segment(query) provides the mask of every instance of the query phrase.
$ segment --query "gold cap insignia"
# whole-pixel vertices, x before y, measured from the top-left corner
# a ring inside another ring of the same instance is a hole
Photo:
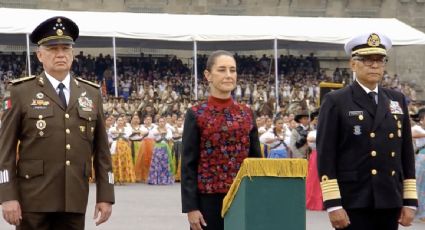
[[[61,29],[57,29],[56,33],[58,36],[62,36],[63,35],[63,31]]]
[[[367,44],[372,47],[377,47],[379,46],[381,42],[380,38],[377,34],[373,33],[369,36],[369,37],[367,41]]]

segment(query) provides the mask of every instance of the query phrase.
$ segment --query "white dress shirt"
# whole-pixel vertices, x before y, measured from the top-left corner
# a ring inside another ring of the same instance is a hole
[[[66,86],[63,89],[63,90],[66,100],[67,105],[69,104],[70,92],[70,82],[71,78],[69,72],[63,81],[59,81],[46,72],[45,73],[45,74],[49,81],[51,83],[57,94],[59,94],[59,90],[58,86],[61,82],[62,83]]]

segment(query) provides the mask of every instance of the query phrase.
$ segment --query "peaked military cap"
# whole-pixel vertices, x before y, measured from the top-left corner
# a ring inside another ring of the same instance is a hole
[[[351,56],[364,55],[371,55],[375,54],[387,56],[387,52],[392,46],[392,42],[388,37],[383,34],[379,33],[368,33],[355,36],[348,41],[345,45],[345,50],[347,54]]]
[[[46,20],[37,26],[33,31],[30,36],[31,42],[37,45],[45,45],[68,44],[74,44],[75,40],[79,37],[79,29],[77,25],[71,19],[64,17],[60,16],[56,16]]]

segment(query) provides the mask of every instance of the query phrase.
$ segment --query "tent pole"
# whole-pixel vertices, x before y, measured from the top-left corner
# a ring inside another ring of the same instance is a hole
[[[116,37],[112,37],[113,49],[113,57],[114,73],[114,77],[115,93],[115,97],[118,97],[118,93],[117,78],[117,72],[116,55]]]
[[[31,67],[30,52],[29,38],[29,34],[27,32],[26,36],[26,40],[27,52],[27,62],[28,72],[28,76],[31,76]]]
[[[277,114],[280,103],[279,105],[279,93],[278,70],[278,50],[277,52],[278,46],[278,41],[276,37],[274,40],[274,53],[275,73],[275,89],[276,101],[276,105],[274,109],[275,109]]]
[[[194,69],[194,86],[195,100],[198,100],[198,90],[197,92],[198,85],[198,81],[197,64],[197,42],[198,41],[194,40],[193,52],[194,58],[193,57],[194,63],[193,61]]]

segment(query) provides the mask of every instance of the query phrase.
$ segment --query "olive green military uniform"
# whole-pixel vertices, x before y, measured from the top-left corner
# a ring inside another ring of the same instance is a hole
[[[105,129],[102,102],[99,89],[96,85],[78,78],[71,77],[69,102],[66,108],[62,104],[57,93],[45,75],[41,74],[40,76],[16,80],[9,86],[10,98],[5,101],[6,109],[4,114],[0,131],[0,202],[12,200],[18,200],[23,212],[46,212],[85,213],[87,205],[89,186],[88,180],[91,174],[92,166],[92,158],[95,172],[97,188],[97,202],[107,202],[114,203],[114,193],[112,168],[107,136]]]

